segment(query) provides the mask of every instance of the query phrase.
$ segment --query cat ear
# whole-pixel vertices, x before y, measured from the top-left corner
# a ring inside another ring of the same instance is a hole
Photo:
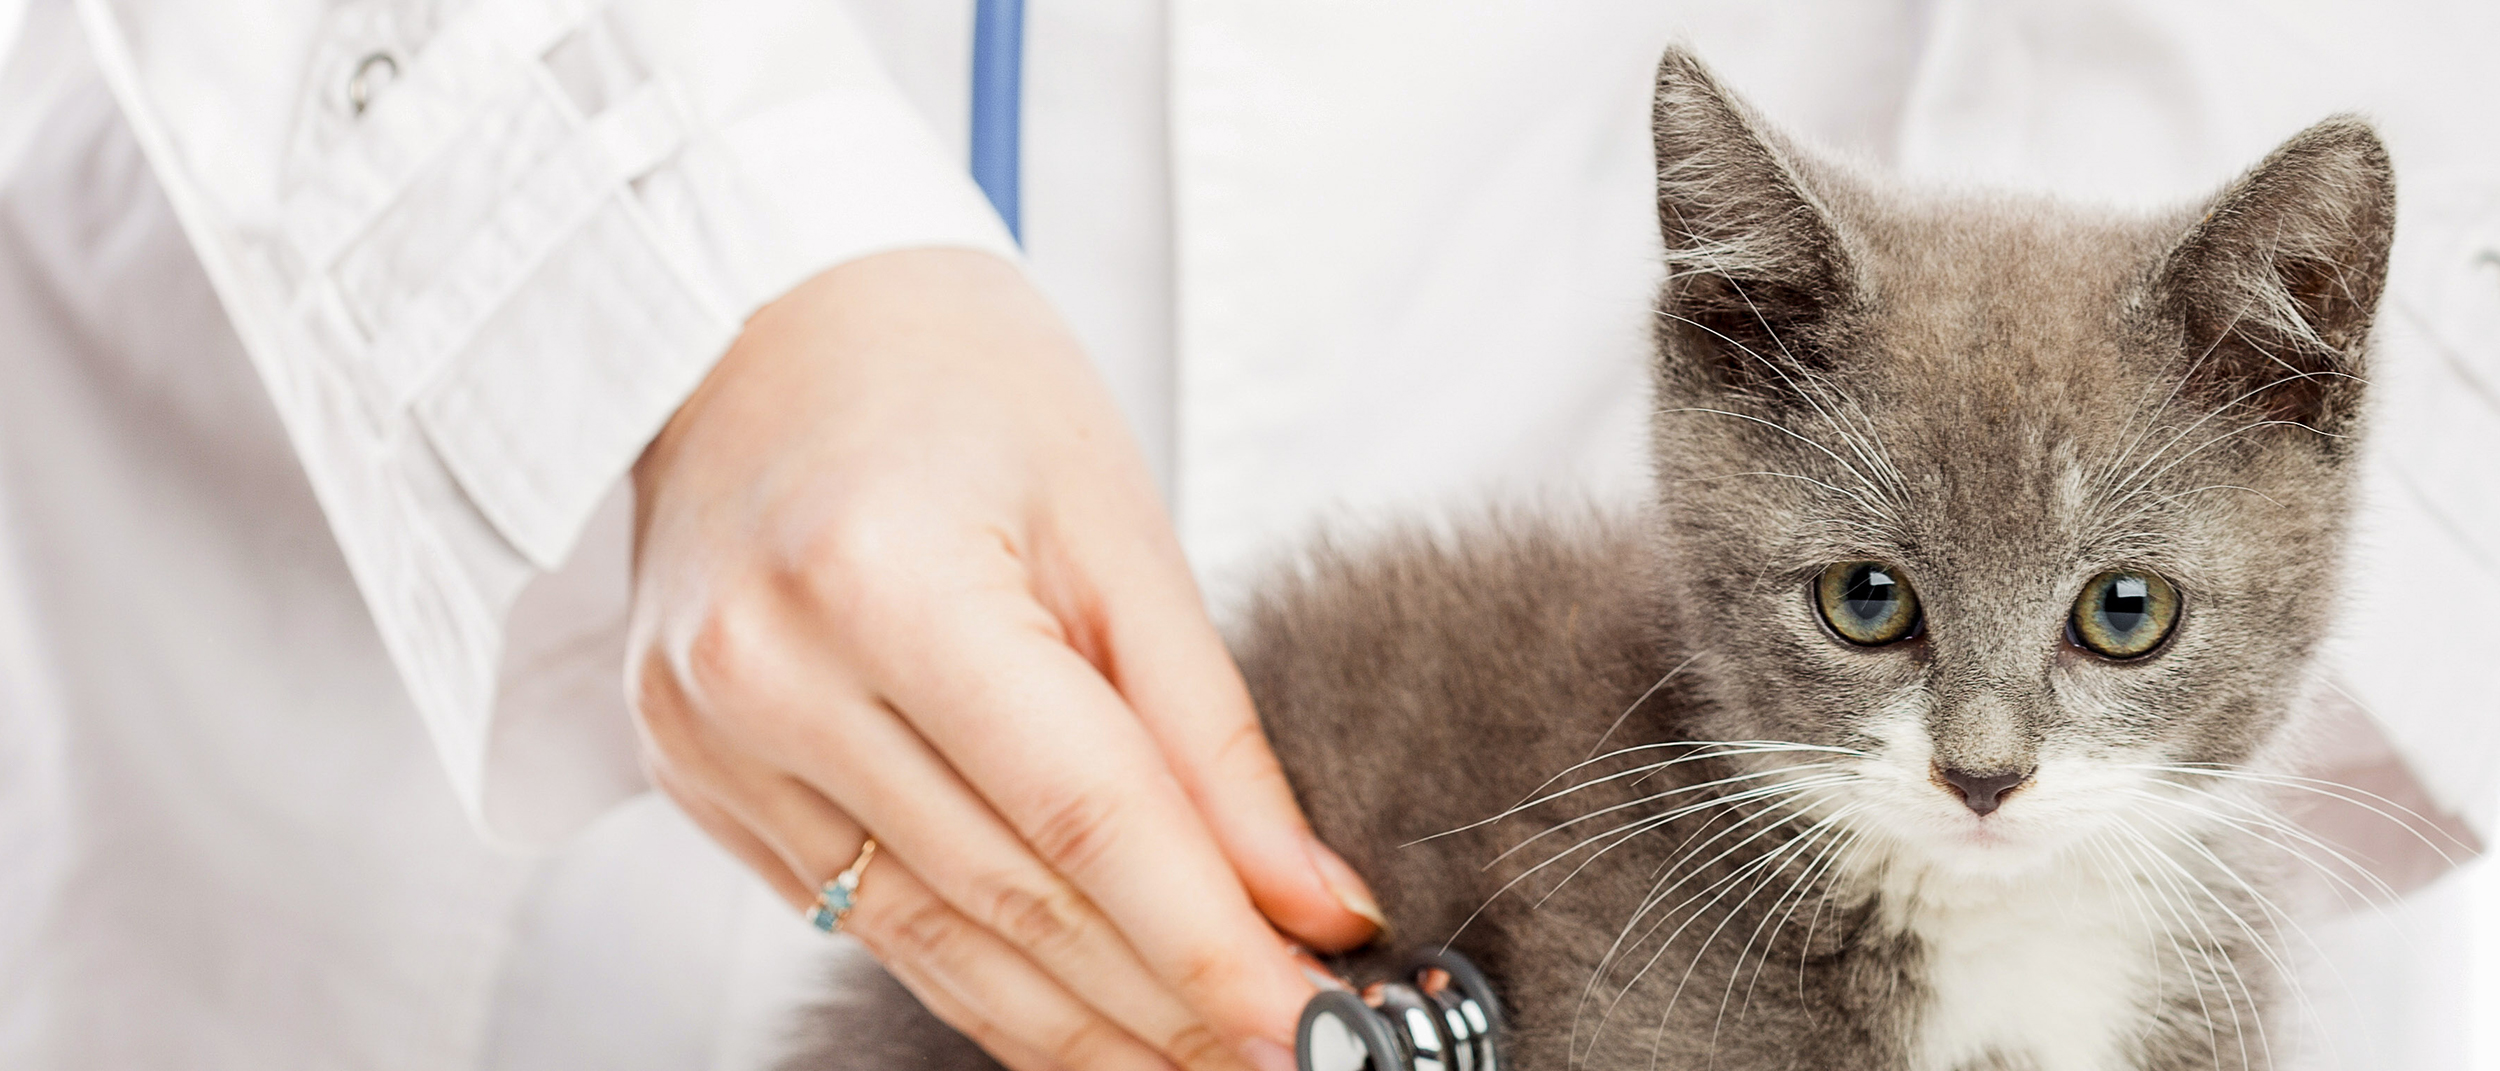
[[[1719,386],[1792,394],[1797,373],[1829,368],[1833,321],[1851,300],[1853,273],[1833,218],[1804,181],[1789,151],[1689,53],[1679,47],[1668,49],[1657,74],[1653,113],[1659,213],[1669,271],[1658,313],[1663,372],[1701,373]]]
[[[2365,344],[2385,279],[2393,233],[2394,189],[2389,154],[2368,125],[2357,118],[2336,116],[2293,137],[2214,199],[2159,265],[2153,292],[2158,313],[2182,334],[2189,386],[2212,405],[2246,404],[2268,419],[2298,423],[2322,432],[2340,433],[2359,412]]]

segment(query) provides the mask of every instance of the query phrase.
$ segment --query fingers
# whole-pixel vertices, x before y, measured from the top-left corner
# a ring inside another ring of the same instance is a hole
[[[1114,493],[1074,510],[1054,511],[1036,527],[1038,544],[1031,556],[1036,593],[1142,722],[1262,913],[1287,933],[1314,947],[1333,951],[1355,947],[1375,937],[1386,924],[1369,888],[1341,858],[1314,837],[1261,726],[1243,681],[1212,622],[1177,544],[1153,503],[1128,500]]]
[[[1333,952],[1357,946],[1375,937],[1387,925],[1368,887],[1342,859],[1313,835],[1270,745],[1239,674],[1184,574],[1161,586],[1123,585],[1109,591],[1109,645],[1120,654],[1118,687],[1153,736],[1174,773],[1245,882],[1258,908],[1284,931],[1317,948]]]
[[[845,918],[841,930],[857,937],[934,1013],[1012,1067],[1046,1071],[1171,1071],[1172,1065],[1117,1024],[1095,1011],[1006,943],[935,896],[892,853],[880,852],[862,872],[855,907]],[[866,834],[820,796],[784,777],[772,791],[754,792],[755,780],[723,782],[701,777],[735,801],[726,803],[673,772],[663,785],[696,821],[764,875],[795,909],[814,903],[816,887],[858,858]]]
[[[900,978],[914,973],[921,988],[944,988],[954,1002],[1064,1067],[1131,1066],[1131,1056],[1098,1035],[1106,1030],[1151,1055],[1157,1049],[1192,1071],[1240,1071],[1230,1051],[1143,964],[1093,906],[1024,851],[1012,832],[892,713],[858,700],[832,700],[805,746],[775,756],[790,768],[822,768],[826,751],[874,758],[875,778],[847,765],[834,777],[846,797],[868,803],[859,816],[879,832],[880,851],[861,878],[859,907],[846,923]],[[773,881],[797,909],[814,902],[817,885],[851,864],[865,835],[849,813],[814,788],[709,737],[702,725],[661,712],[643,718],[653,748],[674,758],[654,763],[655,775],[703,826],[766,875],[797,873],[803,881]],[[1014,996],[1022,1001],[1040,983],[1049,982],[1050,1001],[1000,1012],[986,1001]],[[1066,1063],[1068,1053],[1095,1053],[1108,1063]],[[930,886],[954,892],[943,900]],[[807,690],[822,697],[840,689]]]
[[[824,772],[819,787],[879,832],[880,840],[961,912],[981,922],[1096,1006],[1110,1011],[1122,1024],[1185,1066],[1233,1069],[1231,1058],[1201,1020],[1155,975],[1093,901],[1049,868],[937,753],[890,710],[864,703],[843,705],[820,740],[840,740],[840,747],[815,750],[803,745],[790,754],[794,769]]]
[[[1289,1046],[1295,1018],[1311,991],[1253,905],[1152,740],[1103,677],[1047,628],[994,607],[929,625],[953,656],[943,672],[903,672],[894,679],[893,703],[912,712],[913,723],[1050,869],[1068,879],[1108,916],[1155,974],[1232,1038],[1262,1037]]]
[[[898,965],[897,975],[942,1017],[989,1048],[988,1033],[1060,1068],[1108,1071],[1170,1071],[1171,1066],[1154,1051],[1087,1006],[992,933],[951,909],[903,866],[880,858],[872,861],[861,878],[859,905],[850,915],[843,929],[858,936],[883,963]]]
[[[1140,564],[1186,581],[1141,461],[1072,339],[1010,265],[896,253],[827,273],[763,311],[636,464],[636,651],[651,651],[679,692],[643,715],[665,783],[732,850],[764,871],[794,904],[848,857],[863,823],[884,847],[863,886],[862,910],[880,910],[876,875],[892,866],[932,903],[915,916],[945,940],[923,948],[898,929],[883,958],[924,996],[1027,1062],[1053,1064],[1087,1044],[1060,1018],[1020,1019],[982,977],[1051,981],[1060,997],[1199,1071],[1231,1062],[1229,1041],[1273,1039],[1244,1049],[1264,1066],[1291,1065],[1285,1042],[1308,990],[1199,808],[1246,809],[1243,857],[1287,877],[1252,876],[1261,899],[1324,938],[1328,901],[1274,770],[1233,801],[1215,782],[1265,747],[1224,747],[1225,733],[1187,749],[1209,767],[1176,776],[1161,743],[1111,684],[1126,653],[1105,649],[1101,614],[1053,615],[1049,577],[1091,579],[1029,522],[1036,513],[1078,510],[1102,542],[1147,549],[1155,556],[1095,563],[1113,571]],[[1206,697],[1182,688],[1159,704],[1176,725]],[[1202,636],[1198,672],[1223,672],[1220,651]],[[1234,680],[1226,718],[1225,726],[1251,724]],[[874,914],[854,916],[864,937],[880,933]]]

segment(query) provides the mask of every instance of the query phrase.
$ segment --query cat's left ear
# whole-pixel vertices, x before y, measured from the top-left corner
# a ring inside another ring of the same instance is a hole
[[[2385,280],[2394,221],[2394,183],[2388,152],[2369,126],[2357,118],[2336,116],[2293,137],[2216,198],[2163,259],[2152,290],[2156,312],[2182,333],[2188,382],[2210,406],[2248,405],[2262,416],[2340,435],[2360,411],[2366,342]]]
[[[1658,70],[1653,109],[1658,208],[1668,275],[1657,310],[1663,375],[1771,399],[1796,396],[1798,378],[1832,370],[1838,348],[1831,342],[1857,300],[1856,273],[1836,219],[1811,185],[1794,150],[1723,86],[1689,51],[1669,48]]]

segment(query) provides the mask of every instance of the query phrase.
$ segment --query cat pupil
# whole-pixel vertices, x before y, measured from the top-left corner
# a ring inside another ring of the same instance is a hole
[[[1843,605],[1847,612],[1861,621],[1870,623],[1879,622],[1892,614],[1900,598],[1898,582],[1886,572],[1870,566],[1856,569],[1849,578],[1843,597]]]
[[[1838,562],[1828,566],[1816,580],[1812,595],[1826,624],[1845,641],[1862,646],[1881,646],[1903,638],[1916,629],[1918,617],[1918,599],[1907,578],[1878,562]]]
[[[2111,583],[2102,595],[2100,611],[2105,625],[2111,632],[2121,635],[2131,634],[2143,626],[2149,617],[2151,597],[2148,583],[2142,577],[2122,576]]]

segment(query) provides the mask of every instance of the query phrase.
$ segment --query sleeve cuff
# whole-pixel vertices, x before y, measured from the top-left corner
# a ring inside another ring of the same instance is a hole
[[[617,683],[623,658],[628,508],[619,484],[634,458],[710,368],[748,315],[822,271],[881,251],[938,246],[970,248],[1016,260],[1018,251],[989,206],[897,97],[839,87],[822,90],[699,139],[634,184],[643,220],[621,209],[599,213],[542,265],[532,282],[493,319],[415,411],[436,452],[482,515],[539,570],[509,609],[491,720],[481,738],[469,804],[484,830],[507,845],[547,844],[642,785],[635,744]]]
[[[473,6],[443,25],[315,17],[271,0],[134,19],[109,0],[79,6],[98,61],[275,403],[381,634],[468,812],[497,840],[543,844],[642,783],[617,681],[625,604],[620,477],[759,307],[834,265],[886,250],[944,245],[1018,255],[996,216],[835,14],[807,7],[804,32],[749,25],[759,10],[647,6],[737,33],[647,68],[616,45],[618,12],[592,0],[524,0]],[[351,105],[341,88],[372,55],[393,56],[394,79]],[[585,97],[547,57],[577,50],[608,85]],[[301,42],[311,53],[300,66],[265,62],[267,40]],[[754,61],[756,40],[777,48],[773,65]],[[600,530],[595,547],[576,553],[587,527]]]
[[[931,246],[967,247],[1015,259],[1015,246],[974,185],[954,166],[899,97],[880,84],[824,88],[715,132],[689,131],[673,158],[637,175],[537,261],[537,268],[470,336],[416,403],[417,417],[446,464],[493,524],[535,567],[552,569],[565,558],[592,510],[730,342],[748,315],[826,268],[885,250]]]

